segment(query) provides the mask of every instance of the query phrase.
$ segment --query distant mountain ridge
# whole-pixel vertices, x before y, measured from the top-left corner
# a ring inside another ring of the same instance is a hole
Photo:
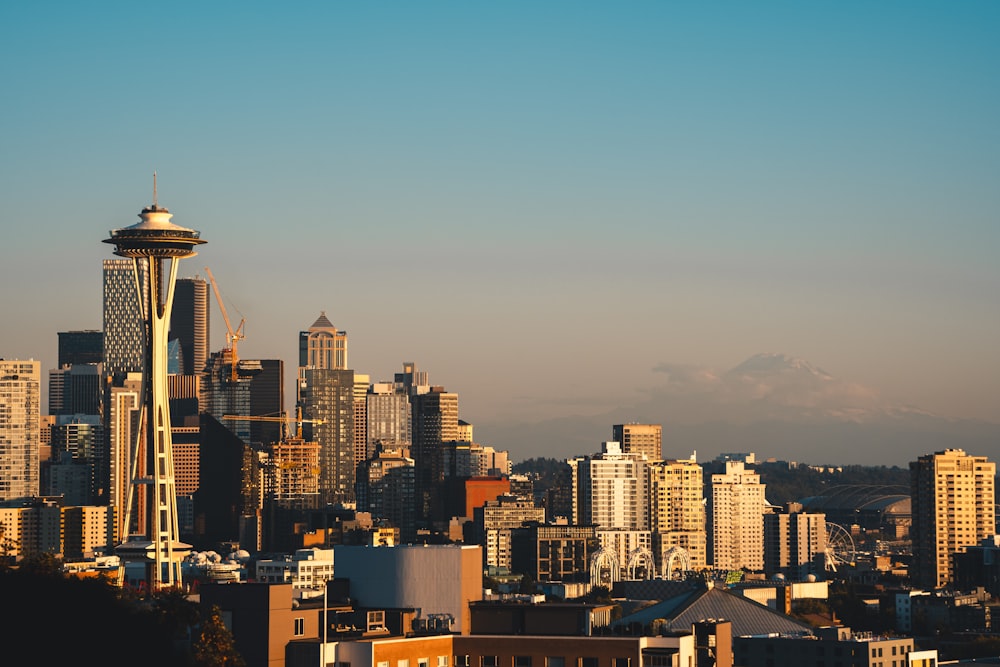
[[[840,465],[846,464],[904,466],[921,455],[947,448],[958,448],[994,459],[1000,458],[1000,424],[976,420],[940,417],[919,408],[888,404],[873,389],[841,380],[800,358],[778,353],[757,354],[721,374],[704,367],[663,363],[652,369],[666,378],[663,384],[647,392],[646,400],[631,406],[615,406],[600,414],[544,420],[532,423],[476,423],[477,440],[510,451],[513,461],[538,456],[565,457],[598,452],[602,441],[610,439],[613,423],[646,422],[663,424],[665,456],[686,457],[696,450],[701,458],[711,458],[721,452],[752,451],[762,458],[771,457],[817,464]]]

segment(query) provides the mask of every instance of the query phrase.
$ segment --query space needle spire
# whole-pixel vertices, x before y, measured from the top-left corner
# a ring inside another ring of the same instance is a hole
[[[104,242],[115,246],[114,254],[132,260],[137,293],[141,306],[143,336],[142,401],[137,439],[130,445],[131,475],[122,533],[117,551],[122,560],[143,562],[146,567],[146,583],[151,591],[181,585],[181,562],[191,547],[178,541],[178,518],[174,474],[167,380],[167,349],[170,318],[179,259],[196,255],[194,248],[202,243],[200,232],[172,224],[169,210],[157,206],[156,174],[154,170],[152,205],[143,209],[139,215],[141,221],[131,226],[113,230]],[[134,522],[131,515],[134,505],[143,513]],[[147,268],[148,289],[143,289],[143,266]]]

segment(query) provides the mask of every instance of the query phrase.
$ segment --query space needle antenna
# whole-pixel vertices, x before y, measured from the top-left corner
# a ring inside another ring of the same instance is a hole
[[[157,207],[157,173],[154,169],[153,176],[153,190],[152,205],[155,210]]]

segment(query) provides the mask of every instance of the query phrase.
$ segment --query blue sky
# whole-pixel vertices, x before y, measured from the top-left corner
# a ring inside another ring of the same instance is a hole
[[[462,416],[473,423],[570,415],[638,400],[661,380],[652,370],[662,364],[690,364],[724,370],[761,351],[795,355],[891,400],[948,416],[1000,420],[1000,260],[1000,5],[994,2],[635,3],[205,3],[6,3],[0,11],[0,220],[4,230],[0,256],[0,356],[37,358],[54,368],[57,330],[100,328],[100,266],[108,230],[132,224],[151,199],[152,171],[159,174],[159,202],[209,241],[181,270],[187,276],[212,268],[233,319],[246,318],[242,354],[295,362],[297,335],[322,311],[350,335],[350,365],[376,379],[389,378],[404,360],[414,362],[459,396]],[[212,337],[221,348],[225,328],[216,310]]]

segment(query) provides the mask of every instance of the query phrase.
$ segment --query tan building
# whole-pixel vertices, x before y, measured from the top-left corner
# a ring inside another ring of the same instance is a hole
[[[348,337],[346,331],[339,331],[327,317],[324,311],[307,331],[301,331],[299,335],[299,368],[311,368],[343,370],[348,369],[347,352]]]
[[[648,461],[662,460],[662,424],[646,424],[630,423],[614,425],[613,429],[612,440],[621,443],[623,453],[643,454]]]
[[[726,461],[726,473],[712,475],[712,489],[708,501],[709,542],[708,558],[711,565],[717,569],[733,570],[744,569],[759,571],[764,569],[763,519],[765,504],[765,485],[760,483],[760,476],[753,471],[745,468],[743,461]]]
[[[35,496],[40,494],[40,463],[39,459],[40,441],[40,395],[41,379],[40,362],[33,360],[0,360],[0,413],[3,417],[0,421],[0,445],[2,449],[3,464],[0,470],[0,501]]]
[[[692,459],[656,461],[648,464],[650,506],[649,513],[650,527],[653,537],[653,550],[658,562],[673,548],[685,549],[691,570],[705,569],[707,563],[706,522],[703,470],[692,455]]]
[[[923,456],[910,464],[911,477],[913,562],[912,577],[915,585],[926,588],[938,588],[950,585],[952,581],[952,554],[959,553],[996,533],[995,502],[995,486],[996,464],[985,457],[968,455],[962,449],[948,449]]]

